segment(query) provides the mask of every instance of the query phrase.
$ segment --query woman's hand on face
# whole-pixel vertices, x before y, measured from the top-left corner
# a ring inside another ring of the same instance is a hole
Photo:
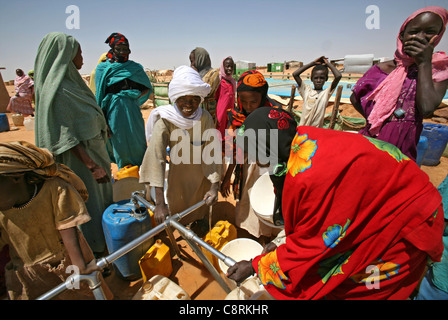
[[[412,36],[412,38],[404,42],[403,50],[406,54],[414,59],[416,64],[418,65],[422,63],[427,62],[431,63],[434,49],[433,43],[436,36],[432,37],[429,41],[423,38],[416,36]]]

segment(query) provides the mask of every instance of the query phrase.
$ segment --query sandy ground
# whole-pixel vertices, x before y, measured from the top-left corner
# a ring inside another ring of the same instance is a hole
[[[171,248],[173,271],[170,277],[173,281],[180,285],[190,296],[193,300],[220,300],[226,298],[226,293],[203,265],[201,261],[182,238],[176,230],[175,237],[182,254],[182,259],[174,255],[174,250]],[[117,276],[113,270],[111,275],[106,278],[106,282],[110,287],[115,296],[115,299],[124,300],[130,300],[141,286],[143,280],[131,281],[126,281]],[[226,220],[233,224],[233,219],[235,206],[235,202],[233,198],[224,199],[220,197],[218,202],[213,208],[213,216],[212,225],[219,220]],[[7,114],[10,122],[10,125],[13,130],[0,133],[0,142],[23,140],[34,144],[34,131],[27,131],[24,126],[19,126],[15,127],[12,121],[11,114]],[[421,169],[428,174],[431,181],[436,187],[442,182],[448,171],[448,158],[442,157],[439,165],[435,166],[422,166]],[[345,116],[352,117],[361,117],[350,104],[342,104],[340,107],[340,113]],[[248,233],[238,228],[238,237],[252,238]],[[142,113],[145,120],[148,118],[151,108],[142,109]],[[170,243],[166,236],[159,235],[155,238],[160,238],[165,244],[170,245]],[[294,107],[301,110],[301,101],[295,101]],[[14,89],[13,86],[7,86],[8,92],[12,93]],[[333,106],[331,103],[328,107],[327,112],[331,112]],[[112,166],[112,171],[116,173],[116,167]],[[224,275],[221,276],[226,279]]]

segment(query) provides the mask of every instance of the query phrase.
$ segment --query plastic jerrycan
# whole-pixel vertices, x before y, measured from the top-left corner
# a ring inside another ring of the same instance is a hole
[[[156,275],[160,275],[164,276],[169,277],[172,272],[172,265],[169,247],[163,243],[159,238],[156,241],[142,257],[139,261],[140,270],[143,278],[143,282],[145,282],[152,277]]]
[[[217,222],[213,228],[206,235],[203,240],[216,249],[219,250],[226,244],[230,241],[237,238],[237,231],[235,227],[227,221],[222,220]],[[201,248],[204,254],[215,267],[219,270],[219,266],[218,259],[208,251],[203,248]]]
[[[0,132],[9,131],[10,129],[9,121],[7,115],[4,113],[0,113]]]
[[[117,173],[117,180],[128,177],[134,177],[139,178],[139,167],[137,166],[127,165],[119,170]]]
[[[191,299],[187,292],[178,285],[168,278],[161,275],[156,275],[149,280],[144,282],[142,286],[132,299],[133,300],[189,300]]]
[[[426,166],[437,166],[440,162],[440,158],[441,158],[448,143],[448,126],[443,124],[423,123],[423,129],[421,135],[426,137],[428,142],[427,150],[422,160],[422,164]]]
[[[138,209],[131,200],[127,199],[115,203],[109,206],[103,214],[102,224],[107,247],[109,252],[112,253],[123,247],[125,245],[148,231],[152,228],[151,217],[146,208],[142,204]],[[123,256],[114,261],[113,265],[118,275],[126,280],[132,281],[140,278],[141,274],[139,264],[139,259],[155,241],[151,238],[141,244]]]

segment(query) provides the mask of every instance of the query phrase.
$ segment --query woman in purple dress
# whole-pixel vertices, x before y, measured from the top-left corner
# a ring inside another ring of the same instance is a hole
[[[353,105],[367,120],[367,125],[359,133],[388,142],[396,146],[405,154],[415,160],[417,156],[417,146],[423,127],[423,118],[432,114],[441,102],[448,86],[448,56],[441,52],[433,52],[434,48],[440,41],[445,30],[448,18],[448,11],[441,7],[432,6],[418,10],[408,17],[401,27],[397,41],[397,47],[394,60],[380,63],[369,69],[353,88],[353,92],[350,99]]]

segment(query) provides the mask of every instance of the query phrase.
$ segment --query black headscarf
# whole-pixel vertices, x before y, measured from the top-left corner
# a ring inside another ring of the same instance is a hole
[[[114,52],[114,49],[115,45],[120,44],[124,44],[128,46],[129,48],[129,42],[127,38],[123,35],[119,33],[113,33],[106,39],[105,43],[110,44],[108,45],[112,48],[108,51],[107,56],[107,58],[112,62],[118,62],[122,63],[128,61],[129,57],[129,55],[121,56],[116,56]]]

